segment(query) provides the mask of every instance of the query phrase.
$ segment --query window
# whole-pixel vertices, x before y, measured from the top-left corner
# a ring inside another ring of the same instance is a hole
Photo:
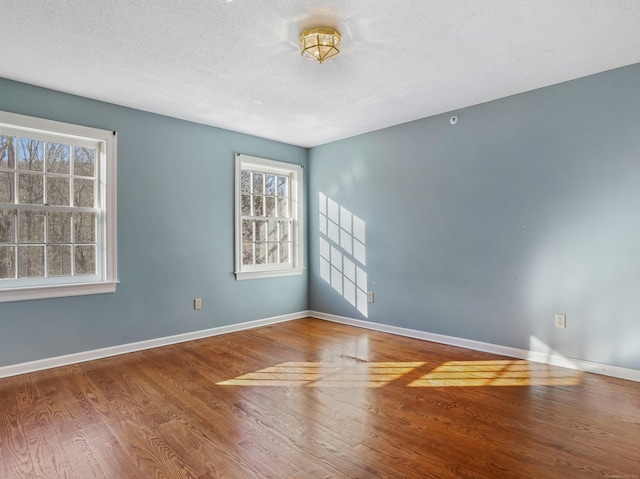
[[[113,292],[116,285],[116,140],[115,132],[101,130],[4,112],[0,112],[0,302]]]
[[[238,154],[236,154],[236,194],[235,205],[236,215],[235,269],[236,279],[244,279],[301,274],[303,270],[302,263],[303,254],[302,249],[303,242],[302,233],[303,216],[302,193],[302,166]]]

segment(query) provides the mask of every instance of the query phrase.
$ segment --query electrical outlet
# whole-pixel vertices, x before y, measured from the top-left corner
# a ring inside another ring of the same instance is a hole
[[[202,302],[201,298],[195,298],[194,301],[194,310],[201,310],[202,308]]]
[[[555,314],[555,324],[556,328],[566,328],[566,315],[564,314]]]
[[[374,292],[368,292],[367,295],[368,299],[368,303],[374,303]]]

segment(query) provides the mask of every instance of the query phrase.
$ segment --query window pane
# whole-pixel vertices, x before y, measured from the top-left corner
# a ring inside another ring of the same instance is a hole
[[[47,266],[48,276],[71,276],[71,245],[55,245],[47,247]]]
[[[94,180],[82,179],[74,178],[74,206],[83,207],[94,207],[94,186],[95,182]]]
[[[95,177],[95,167],[96,151],[94,148],[78,147],[74,147],[74,175],[79,176]]]
[[[70,179],[63,177],[47,177],[47,204],[51,205],[70,206]]]
[[[15,168],[14,138],[10,136],[0,135],[0,167],[5,168]]]
[[[251,214],[251,196],[249,195],[242,195],[242,200],[241,198],[242,204],[241,206],[242,210],[242,215],[245,216],[250,216]]]
[[[253,241],[254,239],[254,233],[253,231],[254,221],[248,220],[243,220],[242,225],[242,236],[243,242],[249,241]]]
[[[19,254],[19,278],[28,277],[43,277],[45,269],[44,266],[44,246],[21,246],[18,248]]]
[[[0,172],[0,203],[14,203],[15,195],[14,174],[7,172]]]
[[[254,254],[253,250],[254,246],[253,242],[248,244],[244,244],[243,247],[243,265],[253,265],[254,263]]]
[[[254,172],[253,175],[253,193],[258,194],[262,194],[264,193],[264,189],[263,180],[264,176],[262,173]]]
[[[21,204],[32,204],[43,205],[43,175],[37,174],[18,174],[19,186],[19,195],[18,202]]]
[[[276,198],[274,197],[266,197],[265,200],[266,212],[266,216],[276,216]]]
[[[244,169],[241,173],[241,192],[244,193],[251,193],[251,172]]]
[[[278,193],[277,191],[278,196],[288,196],[288,182],[289,178],[286,176],[278,176]]]
[[[44,243],[44,220],[45,216],[44,212],[38,211],[21,211],[19,218],[19,243]],[[22,271],[22,264],[19,269]]]
[[[266,262],[266,243],[256,243],[255,246],[256,249],[255,264],[265,264]]]
[[[255,240],[258,241],[266,241],[267,239],[267,222],[265,221],[256,221],[255,224]]]
[[[270,221],[268,224],[268,240],[271,241],[278,241],[278,222],[274,221]]]
[[[278,261],[279,243],[268,243],[269,247],[268,263],[271,264],[276,264],[280,261]]]
[[[253,211],[253,216],[264,216],[263,206],[264,204],[264,197],[262,196],[254,196]]]
[[[15,242],[15,219],[17,214],[17,210],[5,209],[0,209],[0,242]]]
[[[271,174],[267,174],[265,177],[265,191],[266,195],[276,195],[276,176]]]
[[[289,229],[290,223],[286,221],[281,221],[280,224],[280,238],[278,238],[282,241],[287,241],[289,238]]]
[[[289,210],[288,206],[289,202],[287,198],[278,198],[278,216],[280,217],[284,217],[286,218],[291,216]]]
[[[70,146],[68,145],[56,143],[47,143],[47,171],[50,173],[70,174]]]
[[[18,138],[18,165],[21,170],[43,171],[44,162],[43,161],[43,142],[27,138]]]
[[[48,243],[71,243],[71,213],[51,212],[48,215]]]
[[[11,279],[15,278],[16,274],[15,263],[15,246],[0,246],[0,279]]]
[[[96,248],[92,245],[81,245],[79,246],[75,246],[75,274],[79,275],[96,274]]]
[[[77,243],[94,243],[96,240],[95,232],[96,228],[96,214],[90,213],[76,213],[74,216],[74,222],[75,236],[74,241]]]
[[[290,244],[288,243],[281,243],[280,246],[280,263],[287,263],[289,262],[290,250]]]

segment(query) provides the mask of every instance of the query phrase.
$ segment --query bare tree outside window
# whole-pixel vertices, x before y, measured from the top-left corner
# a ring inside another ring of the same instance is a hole
[[[46,141],[38,138],[18,137],[0,134],[0,279],[95,275],[97,271],[97,252],[96,171],[96,149],[80,145]]]
[[[235,271],[236,279],[251,279],[302,274],[303,270],[303,214],[302,194],[303,170],[301,165],[293,164],[240,154],[236,154],[236,192],[235,205],[236,211],[235,226],[236,230],[235,243]]]
[[[285,264],[290,261],[289,252],[291,248],[291,242],[289,233],[291,216],[288,207],[288,190],[289,176],[272,174],[248,170],[241,170],[242,212],[242,234],[243,248],[242,261],[244,265]]]
[[[0,209],[0,279],[14,278],[16,275],[16,264],[15,257],[16,249],[14,245],[15,231],[15,219],[17,214],[17,210],[7,209]]]
[[[0,111],[0,302],[7,302],[116,292],[117,282],[117,136],[116,131],[100,129],[8,112]]]

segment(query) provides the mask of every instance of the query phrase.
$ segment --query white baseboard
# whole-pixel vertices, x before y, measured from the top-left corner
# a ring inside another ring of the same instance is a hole
[[[640,382],[640,371],[621,367],[575,359],[567,358],[556,353],[546,353],[509,347],[449,336],[366,321],[314,311],[301,311],[295,313],[176,335],[66,355],[7,366],[0,367],[0,378],[12,376],[114,356],[218,335],[250,329],[292,320],[310,317],[372,330],[475,350],[543,363],[634,381]]]
[[[50,358],[1,367],[0,368],[0,378],[18,375],[83,362],[159,347],[219,335],[278,323],[308,317],[308,310],[294,313],[247,322],[159,338],[99,349]]]
[[[640,370],[631,369],[610,365],[565,357],[554,352],[543,352],[526,350],[438,334],[366,321],[314,311],[310,311],[309,316],[319,319],[402,336],[440,343],[469,349],[491,353],[548,364],[604,375],[617,378],[640,382]]]

